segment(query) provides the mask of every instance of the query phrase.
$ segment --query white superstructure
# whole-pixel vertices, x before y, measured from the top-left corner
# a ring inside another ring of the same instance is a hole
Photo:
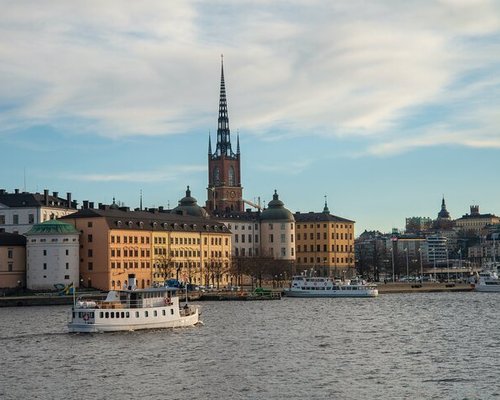
[[[497,272],[490,270],[484,270],[479,273],[477,284],[476,282],[475,286],[475,290],[479,292],[500,292],[500,280],[498,276]]]
[[[378,296],[378,291],[375,285],[368,285],[362,282],[353,282],[345,283],[333,281],[331,278],[325,277],[308,277],[301,275],[293,277],[291,287],[285,292],[287,296],[292,297],[374,297]]]
[[[76,301],[71,311],[70,321],[68,325],[69,332],[94,333],[99,332],[130,331],[148,329],[155,329],[193,326],[199,322],[199,312],[198,307],[191,305],[180,306],[178,297],[176,293],[176,288],[165,287],[145,289],[132,289],[136,278],[130,278],[131,288],[127,290],[115,291],[110,291],[104,301]]]

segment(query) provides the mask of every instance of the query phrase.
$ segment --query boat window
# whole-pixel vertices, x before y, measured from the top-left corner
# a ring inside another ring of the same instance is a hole
[[[109,312],[106,312],[105,314],[105,318],[109,318]]]
[[[139,313],[137,310],[135,313],[136,318],[139,318]]]
[[[170,311],[171,311],[171,315],[175,314],[174,313],[173,307]]]
[[[162,310],[163,317],[164,316],[166,315],[166,310]]]
[[[76,314],[74,311],[72,314],[72,318],[75,319],[76,315]]]
[[[126,318],[129,318],[130,316],[129,312],[126,312]]]
[[[102,312],[100,312],[99,317],[102,318],[104,317],[104,313]]]
[[[116,318],[120,318],[120,312],[116,312]]]
[[[94,316],[94,312],[90,312],[90,318],[92,318],[93,320]]]
[[[155,309],[154,314],[154,316],[157,317],[157,312]]]
[[[145,311],[145,317],[148,317],[149,313],[148,315],[148,311]]]
[[[113,318],[114,318],[114,312],[110,312],[110,317]]]

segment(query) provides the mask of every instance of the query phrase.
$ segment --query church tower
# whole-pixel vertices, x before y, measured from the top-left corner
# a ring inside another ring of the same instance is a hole
[[[223,59],[221,55],[221,76],[217,140],[215,151],[212,154],[212,148],[210,136],[209,135],[208,156],[208,182],[206,207],[209,212],[243,211],[244,207],[242,196],[242,192],[240,166],[240,156],[239,135],[237,139],[237,148],[236,153],[233,152],[231,143],[224,76]]]

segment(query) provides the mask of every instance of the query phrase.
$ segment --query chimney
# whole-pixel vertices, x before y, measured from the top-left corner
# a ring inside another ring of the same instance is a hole
[[[0,195],[2,195],[6,194],[6,190],[4,189],[0,189]]]
[[[44,202],[45,206],[48,206],[49,204],[49,191],[50,190],[46,189],[44,191]]]
[[[58,197],[58,192],[53,192],[53,197],[57,197],[56,198]]]
[[[89,202],[89,207],[90,209],[94,209],[94,202]]]
[[[15,189],[15,194],[19,194],[19,189]]]
[[[84,200],[83,203],[83,209],[88,209],[89,207],[89,202],[88,200]]]
[[[70,208],[71,208],[72,200],[72,194],[69,192],[67,192],[67,207]]]

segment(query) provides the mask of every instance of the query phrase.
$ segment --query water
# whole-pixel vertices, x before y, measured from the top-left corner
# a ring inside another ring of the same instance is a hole
[[[288,299],[258,302],[201,302],[203,326],[181,329],[87,335],[66,333],[68,307],[0,308],[0,399],[74,399],[79,398],[102,399],[357,399],[401,399],[405,398],[446,399],[486,399],[500,397],[500,327],[498,305],[500,295],[483,293],[383,294],[376,299]]]

